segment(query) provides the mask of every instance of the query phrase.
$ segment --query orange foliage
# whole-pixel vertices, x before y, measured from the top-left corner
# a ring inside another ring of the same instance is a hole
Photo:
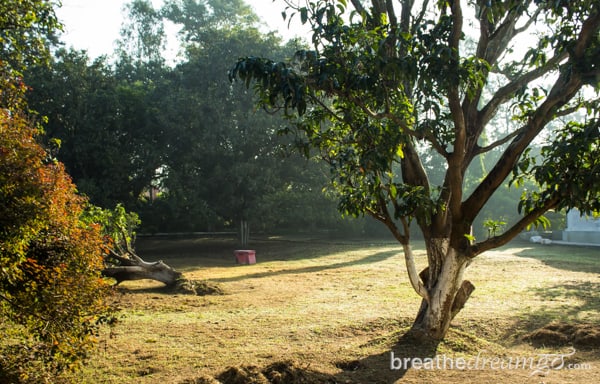
[[[38,132],[23,115],[0,109],[0,316],[4,325],[0,330],[0,339],[14,341],[0,346],[0,380],[42,380],[74,366],[84,358],[94,342],[93,336],[101,319],[106,319],[111,310],[104,302],[110,289],[100,275],[103,264],[103,240],[98,226],[86,225],[79,219],[87,201],[76,193],[76,188],[61,163],[50,158],[47,152],[35,141]],[[37,375],[31,376],[33,370]]]

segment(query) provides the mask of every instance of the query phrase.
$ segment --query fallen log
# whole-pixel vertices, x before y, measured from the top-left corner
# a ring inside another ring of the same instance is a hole
[[[108,252],[105,257],[105,267],[101,273],[106,277],[115,279],[117,285],[124,281],[149,279],[161,282],[170,287],[175,286],[182,278],[182,273],[177,271],[162,261],[150,262],[144,261],[133,249],[129,241],[124,228],[120,227],[122,237],[125,241],[116,244],[116,249],[108,248]]]
[[[159,261],[154,263],[145,263],[138,265],[114,266],[108,267],[103,269],[102,274],[106,277],[116,279],[117,285],[124,281],[147,279],[155,280],[163,283],[168,286],[174,286],[178,280],[182,278],[182,274],[163,262]]]

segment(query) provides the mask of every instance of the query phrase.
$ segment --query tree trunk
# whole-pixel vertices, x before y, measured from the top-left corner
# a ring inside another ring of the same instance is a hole
[[[248,221],[244,219],[242,219],[240,225],[240,242],[242,246],[247,246],[249,241],[249,235],[250,231]]]
[[[446,336],[452,320],[464,306],[474,288],[470,282],[462,279],[468,260],[460,255],[454,250],[450,248],[444,254],[439,272],[429,284],[429,269],[424,270],[420,275],[429,293],[429,300],[423,299],[419,311],[410,331],[417,339],[432,341],[441,341]],[[439,260],[442,254],[428,255]]]

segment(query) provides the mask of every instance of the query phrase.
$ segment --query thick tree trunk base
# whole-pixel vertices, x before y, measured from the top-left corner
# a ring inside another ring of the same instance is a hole
[[[435,275],[430,267],[423,270],[418,277],[427,291],[427,295],[422,295],[421,306],[409,333],[415,338],[422,341],[438,342],[444,339],[450,327],[450,323],[463,307],[475,288],[471,282],[463,279],[463,274],[469,260],[461,256],[457,251],[443,247],[432,247],[428,252],[438,251],[443,253],[436,255],[435,259],[443,260],[435,270]]]
[[[438,313],[433,313],[429,307],[428,303],[424,300],[422,300],[421,306],[414,322],[408,333],[411,337],[422,342],[427,342],[436,343],[441,341],[445,338],[450,327],[451,322],[464,306],[466,302],[475,288],[473,284],[469,281],[465,280],[461,284],[454,297],[450,311],[445,310]]]

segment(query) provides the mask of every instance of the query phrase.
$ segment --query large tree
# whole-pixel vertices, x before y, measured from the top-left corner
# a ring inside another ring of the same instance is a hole
[[[269,108],[280,107],[288,112],[292,131],[304,137],[303,150],[315,150],[332,166],[332,183],[343,211],[354,215],[367,214],[382,222],[402,245],[410,283],[422,301],[411,332],[422,339],[439,340],[445,337],[452,319],[460,312],[474,288],[464,277],[465,270],[476,256],[508,242],[529,225],[542,222],[545,211],[578,208],[585,213],[600,210],[600,144],[598,110],[600,47],[600,5],[597,1],[487,0],[468,1],[360,0],[315,0],[298,7],[289,2],[288,14],[312,25],[312,50],[299,51],[289,63],[256,57],[241,58],[230,72],[230,78],[242,79],[248,87],[253,80],[262,105]],[[535,181],[538,190],[525,192],[516,208],[523,214],[518,222],[486,238],[474,239],[471,226],[487,202],[509,178],[519,184],[527,179]],[[465,189],[469,165],[491,151],[502,151],[493,165],[474,188]],[[427,267],[418,273],[410,243],[410,223],[415,221],[426,241]],[[444,166],[438,183],[422,164],[433,154],[442,158]],[[537,141],[543,146],[540,159],[528,155],[529,148]],[[512,122],[506,125],[496,116],[510,108]]]
[[[164,97],[158,121],[164,129],[164,161],[162,169],[161,187],[164,192],[153,207],[164,206],[162,223],[157,223],[157,228],[188,231],[234,225],[238,228],[246,228],[246,224],[264,221],[264,217],[256,220],[252,217],[265,196],[283,188],[282,169],[287,166],[277,149],[282,140],[275,138],[273,134],[281,124],[279,119],[255,111],[255,104],[251,95],[241,88],[233,88],[221,74],[249,47],[264,54],[280,55],[285,50],[293,52],[289,47],[281,47],[281,40],[273,34],[262,34],[256,27],[257,18],[248,6],[241,1],[174,0],[165,2],[161,12],[165,18],[179,27],[180,44],[186,58],[170,71],[162,93]]]

